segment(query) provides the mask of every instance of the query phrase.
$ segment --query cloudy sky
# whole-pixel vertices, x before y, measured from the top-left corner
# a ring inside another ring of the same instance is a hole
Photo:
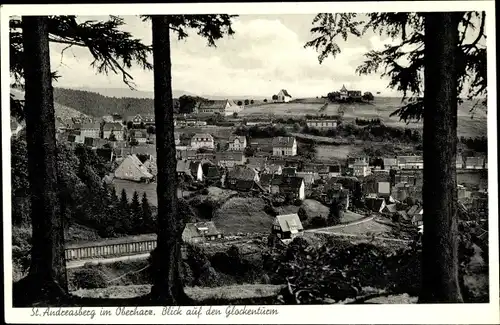
[[[270,97],[284,87],[294,98],[321,96],[332,90],[339,90],[344,83],[348,89],[357,89],[374,93],[381,92],[380,96],[399,96],[397,92],[387,88],[388,79],[381,79],[380,75],[358,76],[354,71],[364,59],[363,55],[372,49],[380,49],[393,40],[369,33],[361,38],[350,37],[347,42],[339,43],[343,52],[334,58],[328,58],[320,66],[314,49],[304,49],[304,44],[313,37],[310,32],[314,15],[244,15],[234,19],[235,35],[218,41],[216,48],[206,47],[206,41],[192,32],[186,40],[179,41],[174,37],[172,48],[173,89],[186,91],[200,95]],[[64,52],[64,57],[60,54],[65,45],[51,44],[51,68],[58,71],[61,77],[55,86],[75,88],[126,88],[120,75],[98,75],[90,65],[91,55],[86,49],[73,48]],[[126,25],[125,29],[147,44],[151,44],[151,25],[142,21],[138,16],[125,16]],[[138,91],[153,91],[153,72],[134,67],[131,72]],[[80,17],[81,20],[93,19],[98,20],[108,17]]]

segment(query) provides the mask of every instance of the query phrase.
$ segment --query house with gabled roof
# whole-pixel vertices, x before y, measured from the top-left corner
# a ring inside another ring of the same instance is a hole
[[[127,156],[121,163],[115,171],[114,174],[117,179],[129,180],[139,182],[147,182],[151,181],[154,177],[142,163],[135,154]]]
[[[228,143],[230,152],[231,151],[243,151],[247,146],[247,140],[245,136],[230,135]]]
[[[206,168],[205,179],[206,179],[210,181],[217,181],[221,179],[221,174],[218,167],[216,166],[209,166]]]
[[[336,165],[332,165],[328,166],[328,178],[336,177],[341,176],[342,172],[341,166],[338,164],[334,164]]]
[[[229,99],[223,100],[209,100],[201,101],[198,105],[196,110],[198,114],[219,114],[223,116],[230,116],[243,110],[243,106],[237,105],[234,101]]]
[[[383,158],[384,170],[389,170],[398,168],[398,162],[396,158]]]
[[[221,152],[216,152],[215,155],[215,162],[217,166],[223,167],[232,168],[236,166],[243,165],[245,164],[245,157],[243,153],[244,152],[236,151],[225,151]]]
[[[139,143],[146,143],[148,139],[148,134],[146,129],[133,129],[129,131],[129,135],[130,141],[135,140]]]
[[[102,128],[103,128],[103,138],[105,139],[109,139],[111,140],[114,136],[114,141],[124,141],[125,139],[125,126],[122,125],[124,124],[113,122],[109,122],[111,123],[105,123]]]
[[[366,197],[365,200],[365,204],[367,208],[374,212],[382,213],[382,212],[386,206],[386,203],[384,199],[382,198],[370,197]]]
[[[79,124],[75,124],[75,129],[79,130],[82,138],[83,140],[85,137],[94,138],[100,138],[101,126],[99,122],[86,122],[88,123]]]
[[[271,233],[277,237],[282,240],[285,239],[292,239],[298,236],[302,233],[304,229],[299,217],[298,214],[287,214],[285,215],[280,215],[276,216],[273,222],[272,226]]]
[[[150,173],[154,176],[158,175],[157,174],[158,169],[157,168],[156,159],[152,156],[150,156],[143,164],[143,165],[148,171]]]
[[[207,133],[196,133],[191,139],[191,148],[194,149],[206,148],[207,149],[214,149],[215,147],[214,139],[212,135]]]
[[[259,182],[260,179],[257,171],[253,169],[249,168],[245,166],[236,166],[232,169],[228,170],[224,178],[224,186],[231,189],[238,190],[238,181],[244,181]]]
[[[316,174],[300,172],[296,172],[295,176],[303,178],[305,186],[308,187],[313,185],[319,178],[319,176],[314,175]]]
[[[271,194],[278,194],[283,195],[291,199],[295,199],[304,200],[305,198],[305,184],[303,178],[295,176],[274,175],[273,179],[271,181]]]
[[[246,158],[247,166],[254,169],[255,169],[259,171],[263,171],[265,168],[267,164],[267,157],[248,157]]]
[[[364,161],[358,161],[353,164],[353,175],[357,177],[364,177],[368,176],[371,172],[371,170],[368,163]]]
[[[277,98],[276,102],[279,102],[284,103],[289,102],[292,98],[292,97],[288,92],[286,89],[281,89],[279,93],[277,94]]]
[[[398,167],[401,169],[423,169],[424,162],[423,161],[423,156],[413,155],[411,156],[399,156],[397,157]]]
[[[187,223],[182,234],[182,239],[184,243],[197,243],[209,241],[214,241],[223,238],[222,233],[218,230],[213,221],[208,222]]]
[[[273,156],[296,156],[297,154],[297,142],[295,138],[296,137],[289,137],[277,136],[279,137],[274,137],[272,142],[273,150]]]

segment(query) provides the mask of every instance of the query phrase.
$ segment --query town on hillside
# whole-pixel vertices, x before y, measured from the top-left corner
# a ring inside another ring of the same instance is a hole
[[[273,247],[285,247],[297,238],[310,239],[322,235],[346,239],[350,238],[392,241],[403,247],[420,238],[424,232],[422,200],[423,173],[424,167],[421,151],[415,148],[400,154],[372,149],[345,155],[335,155],[336,151],[359,146],[358,140],[335,143],[346,131],[355,128],[373,131],[382,126],[380,120],[356,118],[355,123],[350,123],[340,114],[325,114],[321,106],[316,114],[268,118],[244,114],[253,104],[228,100],[199,101],[191,113],[175,114],[174,133],[177,160],[178,196],[190,207],[182,236],[184,258],[188,260],[192,244],[209,251],[224,252],[232,247],[242,254],[263,254]],[[145,204],[150,213],[149,225],[134,226],[134,222],[112,230],[113,220],[99,232],[101,238],[110,238],[101,243],[73,242],[66,247],[67,263],[104,259],[127,239],[132,247],[109,256],[138,256],[155,247],[154,216],[156,209],[156,176],[157,172],[155,118],[153,114],[134,114],[126,116],[114,113],[100,117],[77,116],[56,125],[58,142],[74,150],[85,148],[107,166],[101,176],[103,185],[110,187],[119,202],[136,202],[130,213],[142,214],[140,206]],[[470,150],[456,157],[457,187],[460,211],[463,215],[476,215],[482,226],[477,229],[477,236],[486,237],[488,208],[486,175],[488,167],[486,156]],[[270,102],[288,106],[290,94],[282,89]],[[394,133],[416,143],[422,141],[417,131]],[[14,138],[22,136],[22,127],[16,126],[11,130]],[[340,91],[340,100],[344,100],[353,93]],[[331,153],[327,158],[317,155],[320,149]],[[130,237],[113,239],[119,233]],[[461,143],[467,148],[468,138]]]
[[[123,88],[66,88],[49,78],[48,60],[25,65],[31,73],[26,86],[11,85],[11,102],[10,140],[12,247],[13,302],[32,307],[29,289],[43,283],[38,299],[61,294],[66,306],[104,305],[153,305],[234,306],[242,310],[253,305],[406,304],[436,300],[431,275],[439,275],[441,302],[454,302],[457,288],[445,281],[458,274],[459,298],[468,303],[488,303],[489,299],[489,229],[491,206],[489,177],[486,103],[467,99],[455,104],[455,96],[430,102],[428,89],[424,104],[438,103],[435,123],[422,122],[423,100],[415,94],[422,89],[420,76],[392,66],[400,52],[387,45],[383,53],[368,49],[365,60],[362,56],[336,59],[335,63],[374,61],[362,71],[385,67],[396,92],[405,87],[418,88],[410,99],[379,95],[387,81],[333,70],[333,65],[318,65],[324,73],[305,64],[294,71],[294,61],[286,61],[291,73],[282,66],[260,68],[273,71],[269,76],[238,75],[229,65],[216,78],[203,72],[203,60],[216,53],[188,50],[202,58],[185,76],[170,63],[182,60],[155,56],[154,65],[141,61],[141,66],[154,68],[154,92],[138,91],[135,98]],[[89,21],[76,26],[112,29],[104,41],[92,28],[89,32],[99,49],[90,48],[101,71],[136,70],[137,61],[153,57],[146,45],[142,53],[127,53],[132,49],[141,49],[141,41],[114,29],[122,20],[112,16],[108,25]],[[231,17],[216,15],[210,19],[187,15],[155,20],[150,25],[163,26],[177,36],[173,23],[202,37],[221,38],[208,25],[217,24],[226,31]],[[66,30],[74,16],[35,17],[49,21],[50,39],[91,46]],[[228,57],[224,47],[235,61],[238,57],[224,45],[209,50],[224,53],[208,67],[212,74]],[[486,55],[474,53],[476,44],[468,48],[467,69],[482,69],[486,66],[474,61]],[[175,36],[170,42],[150,47],[154,50],[172,48],[172,56],[179,55]],[[341,24],[322,13],[315,23]],[[100,66],[102,52],[109,48],[109,66]],[[18,34],[10,51],[22,49]],[[412,29],[408,43],[422,37]],[[333,39],[320,37],[311,43],[329,43]],[[414,58],[429,64],[417,48]],[[421,20],[397,13],[417,25]],[[45,75],[44,84],[39,80],[34,83],[35,75]],[[431,66],[439,76],[450,73]],[[110,42],[116,36],[131,43]],[[272,45],[275,52],[288,40]],[[161,43],[169,38],[157,36],[152,38]],[[254,47],[250,40],[237,45]],[[261,63],[279,61],[265,57]],[[139,34],[151,35],[150,28]],[[21,21],[11,18],[13,26]]]

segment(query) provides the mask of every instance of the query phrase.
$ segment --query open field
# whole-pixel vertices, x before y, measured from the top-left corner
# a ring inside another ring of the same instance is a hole
[[[342,113],[345,121],[351,122],[357,118],[368,119],[374,119],[379,118],[385,125],[396,127],[423,128],[422,122],[415,122],[408,124],[402,121],[396,116],[391,117],[390,114],[401,106],[401,102],[400,98],[379,97],[370,103],[329,103],[325,110],[320,111],[324,101],[323,99],[310,98],[298,99],[288,103],[273,103],[258,105],[254,105],[247,107],[238,115],[243,116],[291,116],[289,115],[302,116],[308,114],[312,115],[316,114],[337,115]],[[485,106],[477,105],[473,111],[469,111],[475,106],[476,101],[466,101],[458,107],[458,135],[467,137],[486,136],[487,134],[486,120],[487,116]]]
[[[260,105],[255,105],[247,107],[241,112],[240,111],[239,116],[243,116],[247,117],[250,116],[269,115],[284,116],[289,115],[293,115],[297,116],[309,114],[316,114],[323,105],[324,104],[318,103],[301,103],[292,102],[288,103],[272,103]]]
[[[347,145],[341,145],[337,146],[331,145],[318,145],[314,148],[316,149],[316,159],[322,161],[329,161],[338,159],[341,160],[346,159],[350,155],[355,155],[363,152],[363,146]]]
[[[213,220],[216,226],[225,234],[244,233],[267,232],[271,229],[273,218],[264,211],[265,201],[259,198],[245,198],[235,197],[230,199],[217,210],[216,215]]]

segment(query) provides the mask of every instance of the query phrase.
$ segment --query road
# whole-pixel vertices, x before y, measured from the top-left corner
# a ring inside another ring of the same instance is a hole
[[[143,254],[130,255],[117,257],[103,258],[99,258],[79,260],[70,261],[66,263],[66,268],[69,269],[74,268],[78,268],[83,266],[87,263],[97,264],[100,263],[104,264],[108,264],[121,261],[138,260],[142,259],[146,259],[149,257],[150,253],[141,253]]]
[[[375,218],[373,217],[369,217],[364,219],[350,223],[328,227],[316,229],[312,229],[306,230],[304,232],[324,234],[334,236],[348,237],[364,239],[371,239],[371,238],[379,240],[396,242],[403,243],[411,243],[411,240],[405,240],[401,239],[369,236],[365,235],[353,234],[342,233],[333,231],[332,230],[344,228],[348,226],[352,226],[360,224],[371,221]]]

